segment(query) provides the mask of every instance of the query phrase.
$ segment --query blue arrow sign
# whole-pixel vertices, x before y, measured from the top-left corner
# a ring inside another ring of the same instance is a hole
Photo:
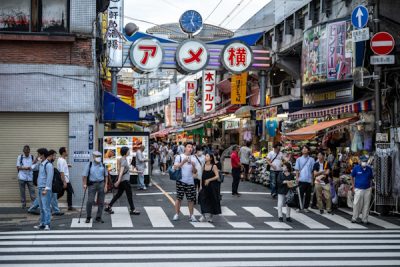
[[[351,19],[353,26],[359,29],[360,29],[366,26],[367,25],[369,13],[367,8],[361,5],[359,5],[353,10],[352,14]]]

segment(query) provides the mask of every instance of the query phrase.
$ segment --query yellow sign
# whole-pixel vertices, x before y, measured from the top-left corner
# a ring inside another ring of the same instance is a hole
[[[248,72],[237,75],[232,75],[231,82],[231,104],[246,104],[246,96],[247,84],[247,80]]]

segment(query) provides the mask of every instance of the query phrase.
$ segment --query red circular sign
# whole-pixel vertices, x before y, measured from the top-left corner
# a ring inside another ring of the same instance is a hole
[[[394,39],[392,35],[386,32],[377,32],[372,38],[370,42],[370,46],[373,52],[378,55],[386,55],[388,54],[393,50],[395,43]]]

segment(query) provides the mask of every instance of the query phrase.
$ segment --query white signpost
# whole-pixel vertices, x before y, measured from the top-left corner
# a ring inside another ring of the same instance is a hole
[[[395,56],[393,55],[374,55],[376,56],[371,56],[370,61],[371,65],[380,65],[395,64]]]
[[[366,41],[370,39],[369,28],[367,27],[368,28],[359,29],[361,30],[356,30],[352,31],[352,38],[353,42],[357,42]]]

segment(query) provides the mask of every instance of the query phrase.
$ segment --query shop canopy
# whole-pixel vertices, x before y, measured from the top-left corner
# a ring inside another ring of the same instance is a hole
[[[321,131],[334,127],[340,126],[344,124],[350,123],[352,121],[357,120],[357,117],[351,117],[349,118],[340,119],[322,122],[305,127],[286,134],[287,139],[292,140],[300,141],[301,140],[311,140],[315,138]]]
[[[200,122],[193,123],[188,125],[185,127],[184,126],[185,131],[190,131],[202,128],[204,127],[204,121],[200,121]]]
[[[134,122],[139,120],[139,111],[124,102],[117,97],[108,92],[104,91],[104,97],[103,108],[104,106],[103,114],[103,118],[104,122]]]

